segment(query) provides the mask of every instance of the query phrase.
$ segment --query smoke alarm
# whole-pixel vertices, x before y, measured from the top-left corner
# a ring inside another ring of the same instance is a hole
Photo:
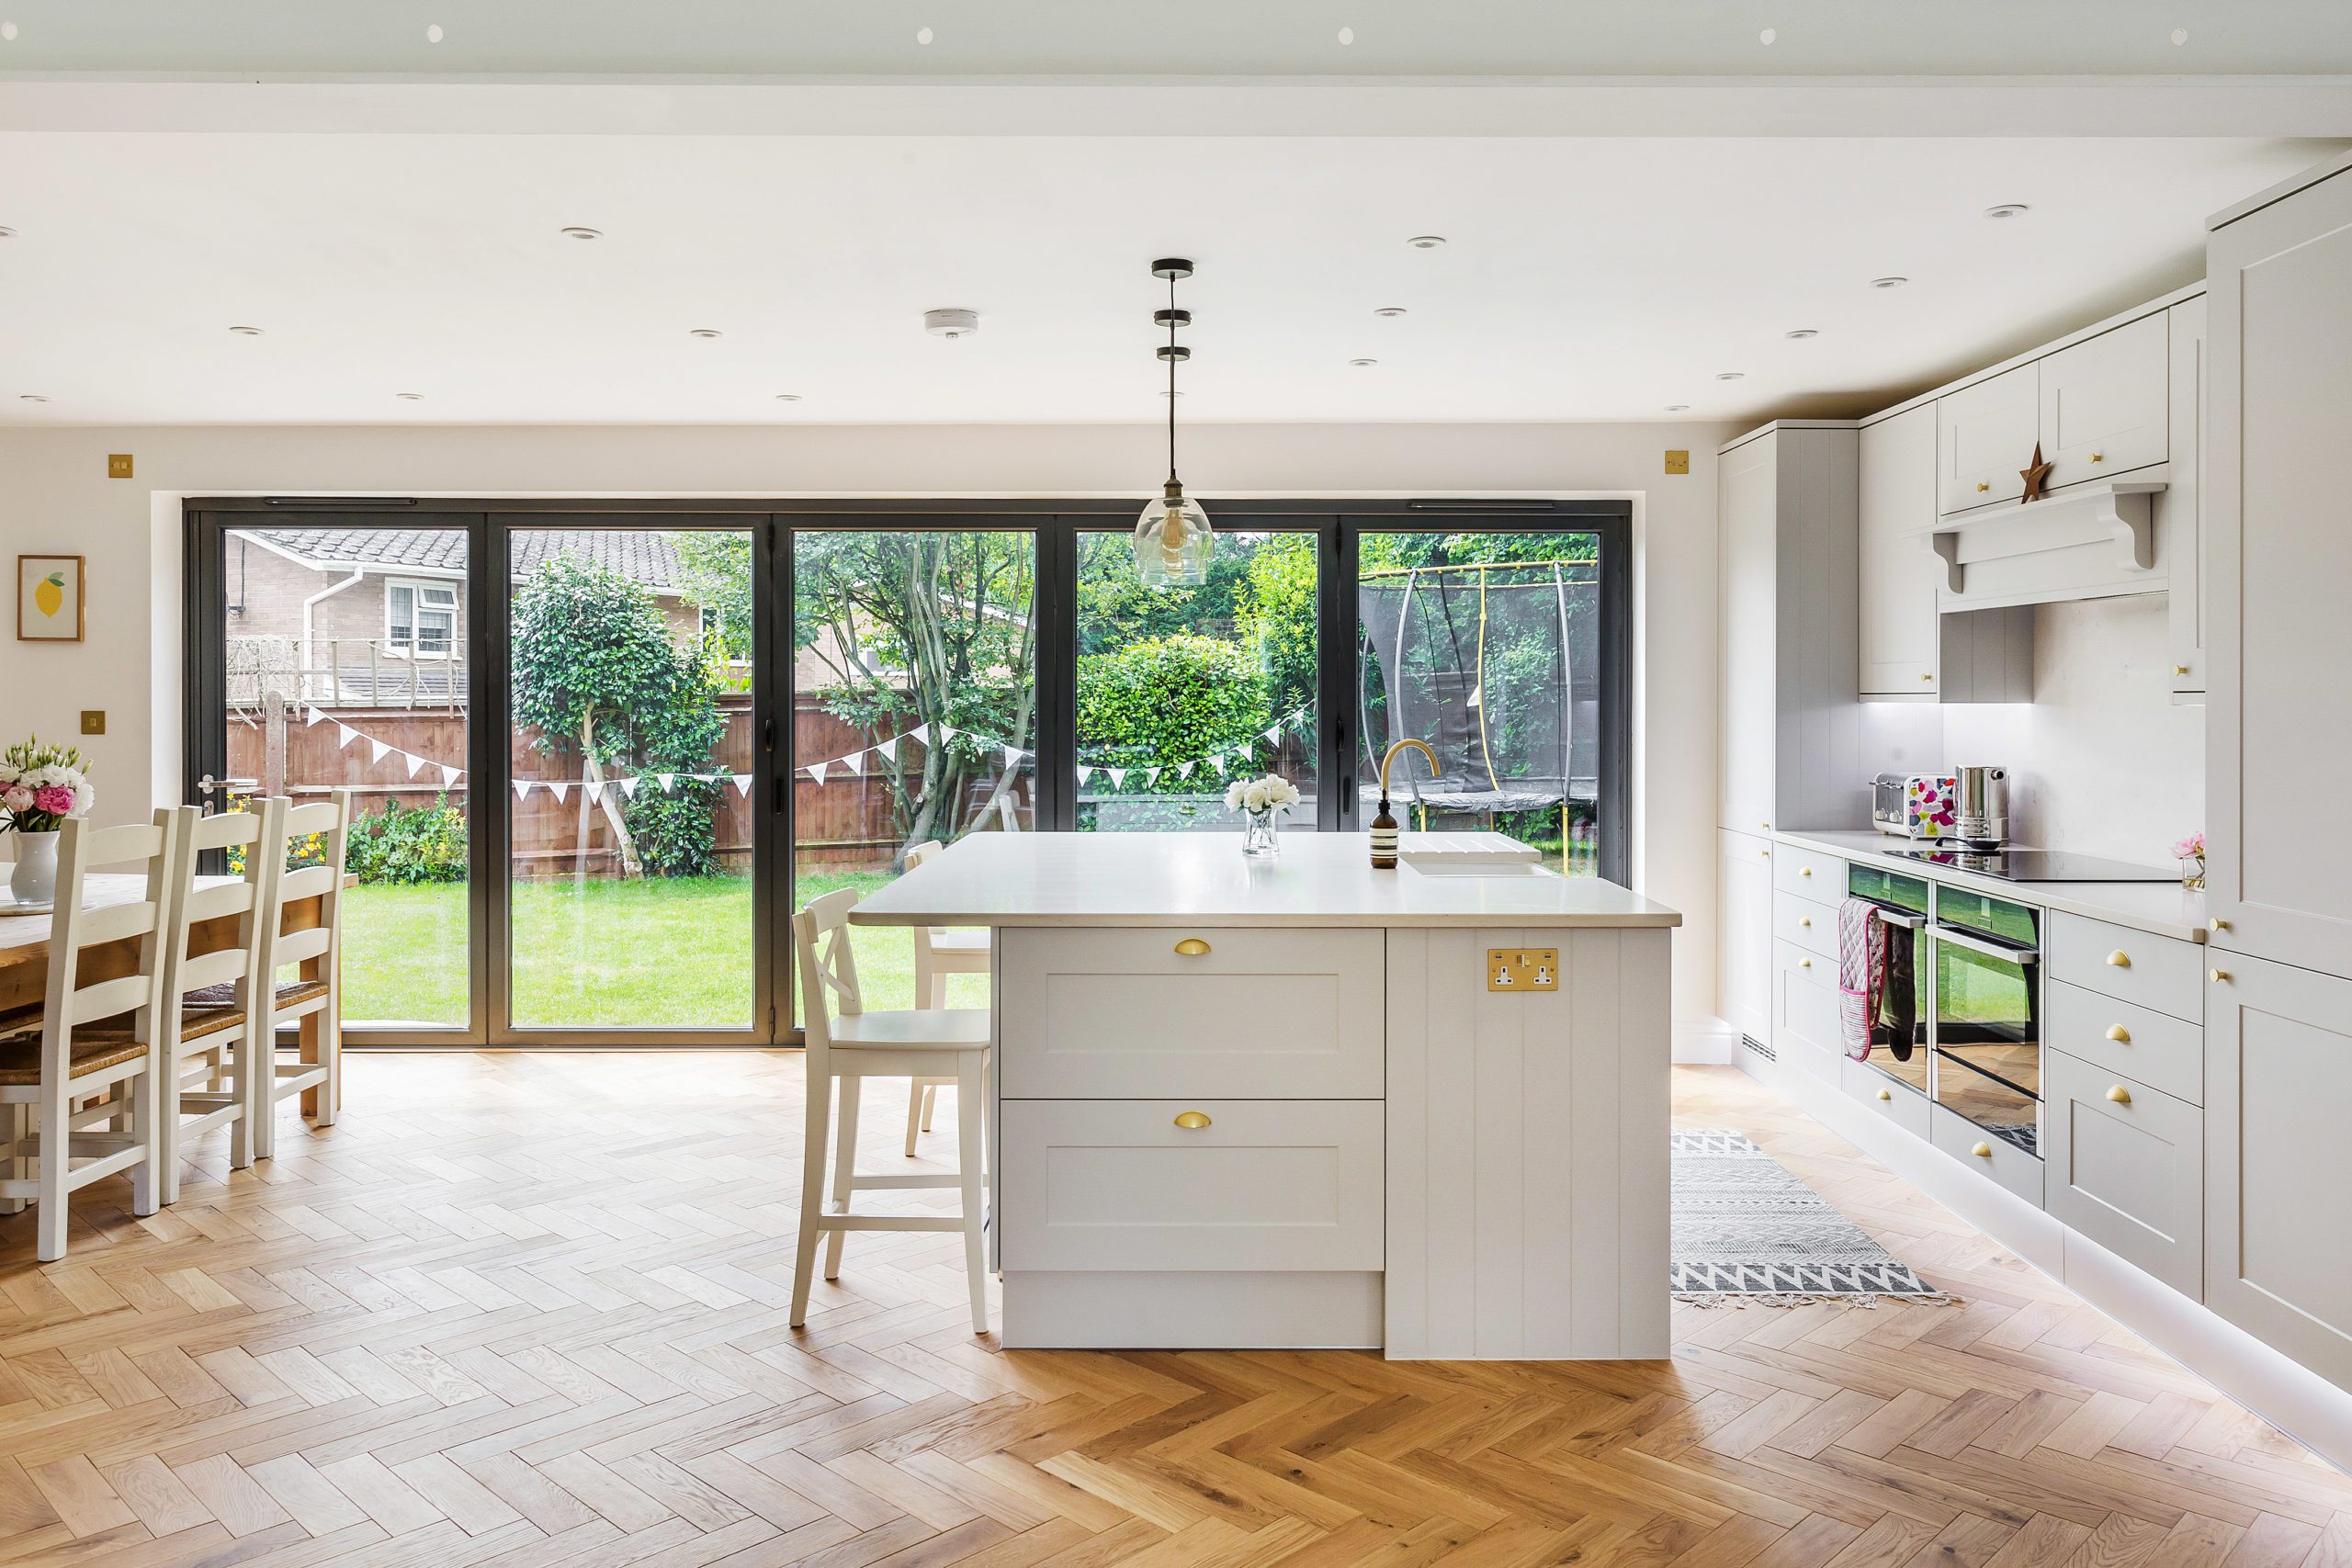
[[[962,309],[933,309],[926,311],[923,316],[925,330],[932,334],[952,339],[975,334],[980,326],[977,311]]]

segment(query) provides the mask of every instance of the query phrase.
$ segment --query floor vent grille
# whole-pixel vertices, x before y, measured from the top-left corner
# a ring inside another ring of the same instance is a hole
[[[1740,1038],[1743,1047],[1768,1061],[1777,1061],[1777,1054],[1772,1046],[1743,1032]]]

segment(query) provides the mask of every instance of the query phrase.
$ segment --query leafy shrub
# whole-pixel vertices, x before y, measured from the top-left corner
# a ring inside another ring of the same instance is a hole
[[[1077,661],[1077,731],[1089,761],[1121,766],[1177,765],[1222,750],[1237,750],[1272,722],[1264,677],[1249,649],[1238,644],[1182,633],[1141,641],[1112,652],[1082,657]]]
[[[357,815],[351,828],[345,867],[364,884],[424,885],[464,882],[468,874],[467,832],[463,815],[442,793],[432,807],[403,807],[395,800],[387,800],[380,811]]]
[[[720,787],[710,783],[681,777],[676,780],[674,793],[661,793],[648,786],[624,805],[624,817],[646,875],[655,877],[704,876],[717,874],[721,868],[715,846],[714,819],[721,803]]]

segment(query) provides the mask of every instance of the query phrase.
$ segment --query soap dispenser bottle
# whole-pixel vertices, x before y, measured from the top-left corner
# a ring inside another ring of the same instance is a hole
[[[1388,779],[1390,766],[1399,752],[1408,749],[1419,750],[1429,761],[1432,781],[1438,776],[1438,762],[1433,750],[1424,741],[1407,738],[1392,744],[1384,755],[1379,772],[1380,795],[1377,813],[1370,827],[1371,863],[1374,869],[1395,869],[1398,863],[1399,824],[1392,815]]]

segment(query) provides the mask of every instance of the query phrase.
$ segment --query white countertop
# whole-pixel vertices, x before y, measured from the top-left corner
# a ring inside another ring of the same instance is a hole
[[[854,923],[882,925],[1112,927],[1177,926],[1612,928],[1679,926],[1680,913],[1595,878],[1566,878],[1548,873],[1488,875],[1431,875],[1403,866],[1389,872],[1370,867],[1368,834],[1284,833],[1281,856],[1267,863],[1244,859],[1238,834],[977,833],[961,840],[937,857],[860,902],[850,913]]]
[[[1872,831],[1807,830],[1774,833],[1774,840],[1796,847],[1808,847],[1849,860],[1865,860],[1914,875],[2064,913],[2093,919],[2178,940],[2204,942],[2207,919],[2204,895],[2183,888],[2177,882],[2117,883],[2012,881],[1913,860],[1896,852],[1923,843]]]

